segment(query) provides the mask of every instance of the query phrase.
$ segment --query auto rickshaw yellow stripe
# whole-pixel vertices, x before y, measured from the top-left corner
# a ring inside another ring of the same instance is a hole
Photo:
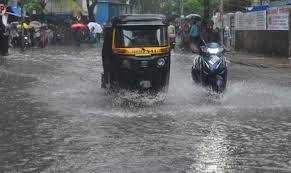
[[[112,35],[113,33],[112,38],[112,48],[114,51],[115,47],[115,40],[116,32],[116,28],[113,28],[113,32]]]
[[[113,53],[127,55],[147,55],[164,54],[169,53],[170,49],[169,47],[158,47],[160,48],[153,47],[149,47],[147,48],[115,48],[113,49]]]

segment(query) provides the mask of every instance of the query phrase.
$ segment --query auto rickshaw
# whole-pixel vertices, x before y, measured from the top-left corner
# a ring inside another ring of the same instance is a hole
[[[161,15],[145,14],[137,14],[135,15],[124,15],[113,18],[110,25],[106,26],[104,30],[104,41],[102,53],[102,59],[104,71],[102,75],[102,87],[110,89],[124,89],[144,91],[152,90],[153,91],[167,91],[169,85],[170,69],[171,58],[170,49],[170,42],[168,36],[168,27],[169,23],[165,16]]]

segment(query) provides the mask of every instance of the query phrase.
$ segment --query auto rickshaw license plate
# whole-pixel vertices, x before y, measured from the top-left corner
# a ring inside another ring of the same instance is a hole
[[[151,86],[151,82],[149,81],[140,81],[140,86],[143,88],[150,88]]]

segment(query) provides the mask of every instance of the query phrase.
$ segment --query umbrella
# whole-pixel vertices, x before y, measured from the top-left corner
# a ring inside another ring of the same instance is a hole
[[[196,14],[190,14],[185,17],[188,19],[192,19],[201,20],[202,18],[200,15]]]
[[[30,21],[30,26],[34,28],[41,28],[42,26],[42,24],[40,22],[36,21],[32,21],[31,23]]]
[[[93,32],[94,33],[99,33],[99,34],[103,32],[103,30],[100,24],[99,24],[95,22],[91,22],[87,25],[91,32],[93,28],[94,29]]]
[[[17,21],[13,22],[12,22],[9,24],[15,26],[21,23]]]
[[[6,13],[10,15],[18,17],[22,17],[21,12],[18,8],[19,7],[14,6],[12,7],[8,7]],[[29,17],[25,15],[24,17]]]
[[[73,24],[69,27],[72,29],[85,29],[86,27],[86,25],[81,23],[75,23],[77,24]]]

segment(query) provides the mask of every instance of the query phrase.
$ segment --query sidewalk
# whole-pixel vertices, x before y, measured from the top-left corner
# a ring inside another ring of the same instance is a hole
[[[291,58],[283,57],[274,57],[261,55],[251,54],[240,52],[232,51],[226,53],[227,58],[231,63],[244,65],[257,67],[266,68],[272,67],[275,68],[290,68],[291,70]]]

